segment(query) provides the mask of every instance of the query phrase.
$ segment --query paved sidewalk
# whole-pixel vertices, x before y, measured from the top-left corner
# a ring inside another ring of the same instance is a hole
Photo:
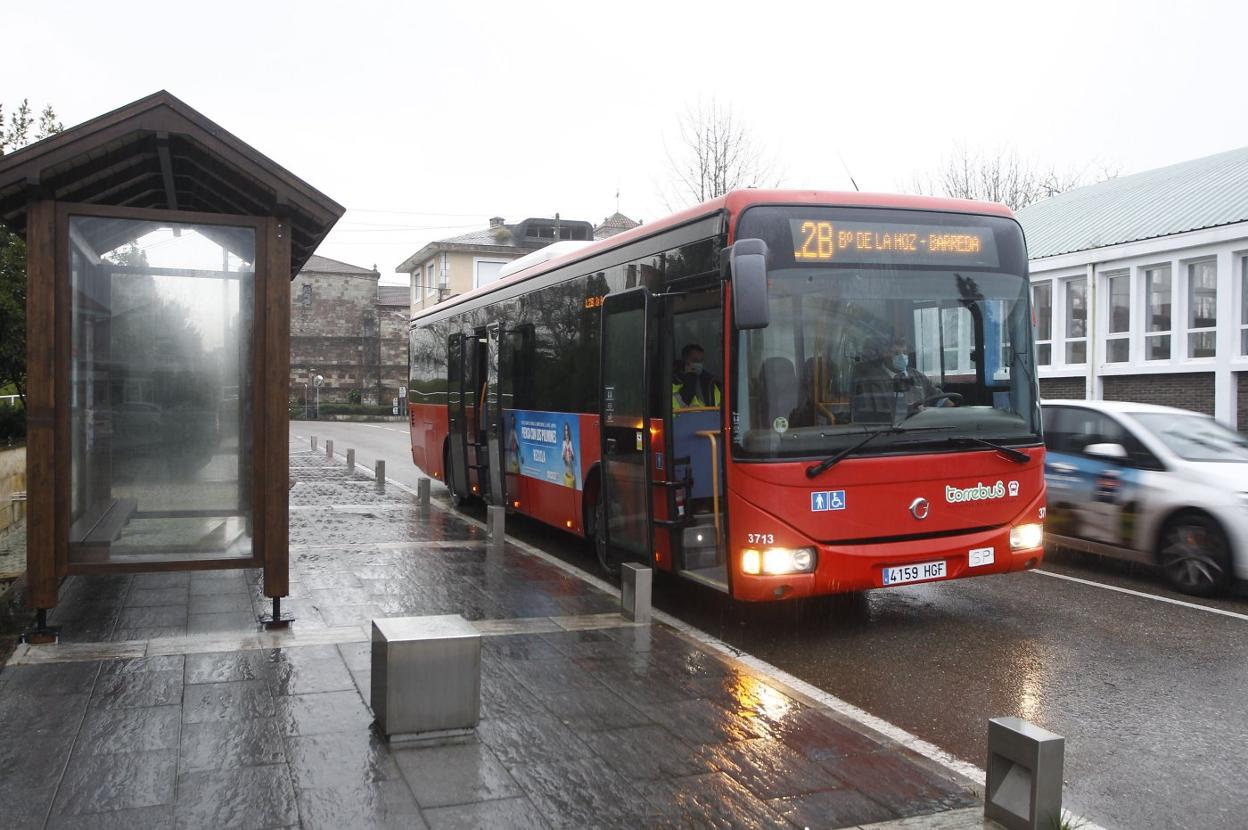
[[[488,552],[480,526],[436,507],[420,509],[409,494],[393,486],[378,495],[369,477],[319,453],[291,451],[292,596],[282,603],[298,620],[288,632],[261,632],[254,619],[267,608],[256,571],[70,578],[51,621],[64,627],[62,645],[18,648],[0,674],[0,822],[5,828],[66,827],[418,827],[821,827],[983,828],[982,806],[966,781],[665,625],[635,626],[618,616],[618,599],[518,546]],[[473,740],[440,746],[391,748],[370,730],[368,630],[374,617],[461,613],[483,632],[482,721]]]

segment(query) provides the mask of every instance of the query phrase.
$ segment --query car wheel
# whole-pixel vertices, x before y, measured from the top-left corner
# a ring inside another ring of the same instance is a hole
[[[620,566],[610,550],[604,530],[605,526],[605,507],[600,490],[595,503],[594,512],[594,524],[593,543],[598,561],[603,570],[610,576],[617,576],[620,571]]]
[[[1230,557],[1229,544],[1223,531],[1212,517],[1197,513],[1184,513],[1170,520],[1162,533],[1158,549],[1158,559],[1169,584],[1180,592],[1200,596],[1211,596],[1220,592],[1228,583]]]

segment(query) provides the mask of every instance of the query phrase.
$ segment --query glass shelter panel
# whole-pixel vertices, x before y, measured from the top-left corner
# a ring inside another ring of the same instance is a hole
[[[252,373],[255,294],[255,231],[251,228],[77,216],[70,219],[69,250],[71,294],[70,419],[71,468],[69,557],[71,562],[170,562],[252,557]]]

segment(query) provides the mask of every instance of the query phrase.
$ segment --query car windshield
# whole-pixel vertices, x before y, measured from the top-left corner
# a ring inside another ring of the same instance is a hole
[[[1248,439],[1206,416],[1165,413],[1141,413],[1131,416],[1156,436],[1174,453],[1184,459],[1193,461],[1248,462]]]

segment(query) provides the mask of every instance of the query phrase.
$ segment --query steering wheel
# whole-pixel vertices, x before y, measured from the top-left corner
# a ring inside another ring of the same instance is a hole
[[[912,413],[916,412],[921,408],[935,403],[942,400],[950,400],[954,406],[960,406],[963,400],[963,396],[958,393],[954,393],[942,392],[910,405],[908,409],[908,413]]]

